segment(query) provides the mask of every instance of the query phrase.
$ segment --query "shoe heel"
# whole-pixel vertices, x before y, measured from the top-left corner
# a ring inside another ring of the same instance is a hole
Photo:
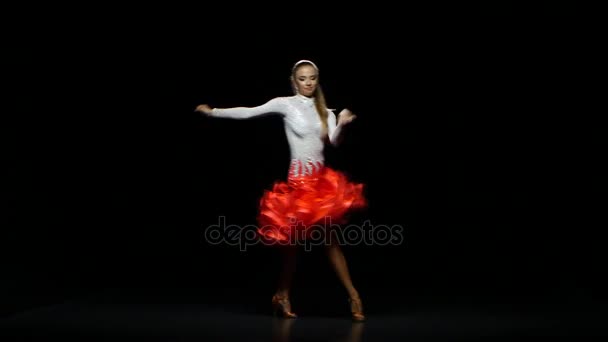
[[[273,315],[284,318],[295,318],[298,316],[291,311],[291,306],[288,298],[279,297],[275,295],[272,300],[273,311]]]
[[[363,312],[363,306],[360,298],[349,298],[348,301],[350,306],[351,312],[351,318],[353,322],[363,322],[367,319],[366,318]]]

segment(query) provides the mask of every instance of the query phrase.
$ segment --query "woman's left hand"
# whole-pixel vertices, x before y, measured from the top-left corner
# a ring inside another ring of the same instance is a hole
[[[338,117],[338,124],[341,125],[345,125],[353,121],[356,117],[351,111],[347,109],[343,109],[339,114]]]

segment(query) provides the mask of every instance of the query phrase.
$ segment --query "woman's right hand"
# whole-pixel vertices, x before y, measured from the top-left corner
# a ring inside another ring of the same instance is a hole
[[[196,107],[195,112],[199,112],[204,114],[208,116],[211,115],[212,111],[212,108],[206,104],[201,104]]]

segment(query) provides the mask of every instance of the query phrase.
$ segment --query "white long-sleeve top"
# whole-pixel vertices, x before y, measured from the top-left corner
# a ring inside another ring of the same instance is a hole
[[[267,114],[277,114],[282,116],[286,135],[290,150],[291,157],[290,176],[308,175],[318,171],[324,164],[324,156],[323,152],[324,144],[321,134],[322,130],[322,124],[315,107],[314,99],[299,94],[291,97],[278,97],[271,100],[262,105],[253,107],[213,108],[211,117],[239,119],[246,119]],[[331,143],[337,145],[342,126],[336,124],[336,116],[333,111],[328,109],[328,136]]]

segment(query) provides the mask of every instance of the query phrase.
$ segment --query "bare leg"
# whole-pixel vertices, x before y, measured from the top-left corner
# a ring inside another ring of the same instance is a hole
[[[358,292],[353,286],[352,282],[344,255],[339,245],[335,239],[331,239],[331,243],[326,247],[327,254],[331,263],[339,278],[349,295],[349,300],[351,308],[352,317],[354,321],[361,322],[365,320],[365,316],[363,313],[363,306]]]
[[[279,280],[278,288],[276,292],[276,295],[283,298],[289,298],[289,290],[290,290],[296,266],[296,257],[297,251],[296,247],[292,246],[284,246],[282,251],[283,255],[283,262],[282,271]]]
[[[339,245],[335,239],[332,239],[330,244],[326,246],[326,251],[329,259],[338,277],[342,283],[351,298],[359,298],[359,294],[353,285],[348,268],[346,260],[342,251]]]
[[[295,313],[291,311],[291,306],[289,298],[289,292],[293,278],[293,275],[295,271],[297,249],[292,246],[283,246],[282,250],[283,266],[279,281],[278,287],[276,292],[272,299],[272,302],[275,314],[279,314],[285,318],[295,318],[297,317]]]

